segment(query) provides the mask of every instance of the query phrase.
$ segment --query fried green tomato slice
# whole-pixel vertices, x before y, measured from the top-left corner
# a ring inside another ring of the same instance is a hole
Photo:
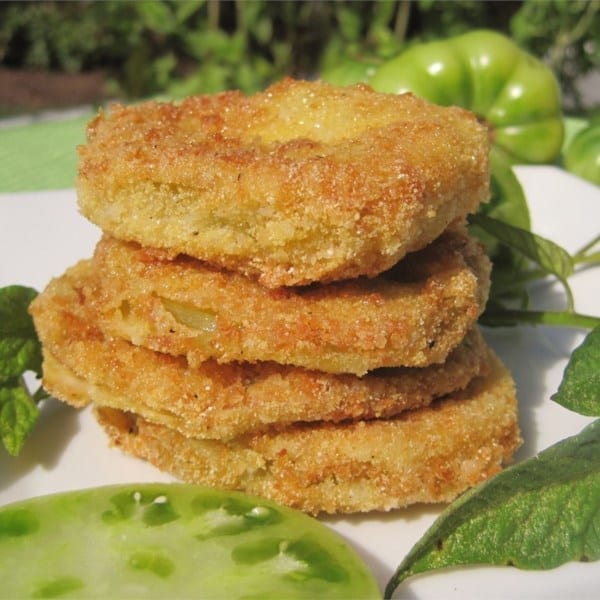
[[[216,266],[254,277],[269,288],[348,279],[363,275],[372,277],[390,268],[407,253],[423,248],[440,235],[450,223],[474,211],[489,198],[488,131],[473,114],[460,108],[436,106],[411,95],[379,94],[365,86],[337,87],[320,82],[286,79],[249,98],[236,91],[191,97],[178,104],[149,102],[127,107],[117,106],[99,114],[88,126],[86,143],[79,147],[77,190],[81,213],[114,237],[193,256]]]
[[[260,498],[198,486],[181,484],[124,484],[67,492],[31,499],[0,508],[0,570],[2,574],[2,597],[19,598],[251,598],[376,598],[381,596],[375,578],[353,549],[334,532],[311,517]]]
[[[97,246],[89,269],[94,275],[83,294],[96,310],[95,320],[105,333],[160,352],[185,357],[190,365],[197,367],[210,358],[220,363],[269,361],[332,373],[352,373],[360,376],[379,367],[423,367],[447,360],[448,354],[459,345],[480,315],[488,298],[490,263],[481,245],[460,227],[445,232],[425,249],[407,256],[390,270],[375,278],[362,278],[329,284],[271,290],[246,277],[212,268],[199,261],[182,256],[170,261],[160,251],[122,242],[105,236]]]

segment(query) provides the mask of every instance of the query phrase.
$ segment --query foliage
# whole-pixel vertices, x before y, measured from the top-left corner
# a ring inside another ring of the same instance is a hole
[[[32,372],[40,379],[42,372],[42,352],[32,319],[28,312],[28,306],[38,293],[33,288],[15,285],[0,288],[0,441],[11,455],[19,454],[27,437],[32,430],[38,418],[37,403],[48,396],[40,384],[36,384],[37,390],[33,392],[25,380],[25,375]]]
[[[566,104],[576,112],[583,110],[582,99],[576,85],[580,77],[600,68],[600,0],[551,0],[547,2],[538,2],[532,1],[524,2],[522,7],[511,20],[510,30],[516,42],[528,48],[531,52],[545,61],[559,77]]]
[[[89,0],[85,2],[5,2],[0,4],[0,61],[5,67],[46,69],[73,72],[102,68],[112,76],[112,93],[136,98],[159,93],[177,96],[236,87],[249,93],[284,75],[311,76],[347,58],[381,60],[398,53],[406,44],[453,35],[475,28],[488,27],[508,34],[527,50],[545,58],[559,76],[564,93],[573,107],[583,109],[576,87],[577,79],[600,66],[600,46],[594,41],[600,38],[600,0],[494,1],[381,0],[377,2],[362,0],[271,2],[264,0],[146,0],[131,2]]]
[[[600,524],[600,514],[597,509],[600,492],[600,420],[596,420],[575,436],[567,438],[544,450],[534,457],[512,466],[460,497],[445,510],[404,559],[387,585],[385,598],[390,598],[396,587],[408,577],[438,569],[463,565],[486,565],[509,566],[530,570],[552,569],[571,561],[590,562],[600,560],[600,539],[597,532]],[[595,403],[597,409],[598,397],[596,392]]]
[[[75,72],[95,68],[105,68],[112,77],[112,93],[135,98],[159,93],[182,94],[197,92],[211,92],[234,87],[251,92],[282,75],[291,67],[290,45],[275,35],[279,20],[294,20],[285,5],[272,5],[264,1],[219,2],[203,0],[192,0],[187,2],[159,1],[121,2],[32,2],[25,5],[17,1],[0,5],[0,57],[6,66]]]
[[[25,4],[18,2],[7,2],[0,5],[0,59],[3,65],[10,67],[24,67],[38,69],[54,69],[71,73],[83,70],[90,66],[89,58],[95,51],[104,56],[99,34],[103,25],[94,23],[92,11],[86,11],[87,6],[81,3],[64,3],[59,6],[51,2],[33,2]]]

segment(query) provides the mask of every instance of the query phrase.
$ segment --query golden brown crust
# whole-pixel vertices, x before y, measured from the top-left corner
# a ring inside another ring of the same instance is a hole
[[[106,237],[98,243],[91,267],[98,278],[88,293],[88,300],[94,307],[101,328],[108,333],[161,352],[184,356],[193,367],[213,358],[220,363],[270,361],[329,372],[362,374],[379,367],[422,366],[442,362],[472,328],[483,309],[488,296],[490,263],[481,246],[462,230],[445,233],[426,249],[409,255],[393,269],[372,280],[366,278],[304,288],[268,289],[241,275],[216,270],[186,256],[169,261],[159,252]]]
[[[438,236],[453,220],[473,211],[488,197],[488,133],[472,114],[460,109],[432,105],[411,95],[378,94],[365,86],[337,88],[321,82],[285,80],[250,98],[236,92],[190,98],[178,105],[149,102],[133,107],[114,106],[108,115],[101,113],[88,127],[87,143],[79,149],[78,197],[82,214],[116,237],[187,254],[246,275],[258,276],[263,286],[276,287],[375,275],[393,266],[404,254],[422,248]]]
[[[418,502],[448,502],[465,490],[494,474],[509,460],[521,441],[517,421],[513,380],[498,359],[494,359],[491,375],[474,380],[468,388],[430,407],[404,413],[396,419],[352,422],[341,424],[294,425],[282,431],[249,434],[228,442],[188,439],[173,430],[152,423],[134,414],[103,408],[96,409],[97,417],[115,446],[187,481],[247,491],[311,513],[342,513],[392,509]]]
[[[180,430],[186,436],[229,439],[245,432],[298,421],[334,421],[387,416],[426,405],[436,398],[465,387],[471,379],[487,371],[489,358],[485,343],[477,330],[473,330],[444,363],[422,368],[405,368],[377,370],[361,378],[351,375],[337,375],[268,363],[236,363],[220,365],[211,360],[192,368],[181,358],[155,352],[104,334],[98,327],[95,313],[87,299],[92,295],[87,287],[90,276],[90,261],[83,261],[52,282],[34,301],[31,308],[38,333],[44,347],[44,386],[50,393],[76,406],[92,401],[97,404],[136,411],[154,421]],[[85,382],[86,386],[73,384],[72,375]]]

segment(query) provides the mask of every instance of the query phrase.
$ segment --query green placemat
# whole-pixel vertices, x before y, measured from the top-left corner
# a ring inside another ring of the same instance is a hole
[[[19,192],[69,188],[74,186],[77,161],[76,146],[84,142],[86,125],[92,116],[91,112],[82,116],[56,120],[45,120],[28,124],[0,128],[0,193]]]

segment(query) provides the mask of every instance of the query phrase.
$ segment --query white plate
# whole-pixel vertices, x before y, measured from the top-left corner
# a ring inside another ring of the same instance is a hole
[[[41,420],[21,455],[13,459],[0,450],[0,505],[41,494],[112,483],[173,480],[149,465],[107,447],[104,435],[86,410],[79,413],[54,400],[44,404]],[[90,256],[100,232],[78,214],[73,190],[52,192],[0,195],[0,286],[19,283],[42,289],[48,280],[81,258]],[[571,350],[583,339],[583,332],[568,329],[521,327],[486,332],[488,339],[512,371],[517,383],[521,408],[521,422],[525,443],[517,458],[522,459],[569,435],[579,432],[591,420],[571,413],[550,401],[549,397],[556,389]],[[507,568],[483,568],[455,569],[415,578],[404,583],[396,593],[398,598],[502,598],[597,598],[600,593],[600,563],[567,565],[548,572],[525,572]],[[562,171],[549,167],[519,167],[518,173],[528,195],[535,231],[574,251],[597,235],[600,222],[600,189]],[[372,568],[383,588],[398,564],[439,513],[440,508],[418,506],[384,515],[376,514],[338,519],[328,518],[323,520],[349,540]],[[594,269],[576,274],[572,280],[578,310],[583,313],[600,314],[597,298],[599,271]],[[564,299],[558,287],[542,285],[536,292],[537,300],[547,306],[560,306]]]

